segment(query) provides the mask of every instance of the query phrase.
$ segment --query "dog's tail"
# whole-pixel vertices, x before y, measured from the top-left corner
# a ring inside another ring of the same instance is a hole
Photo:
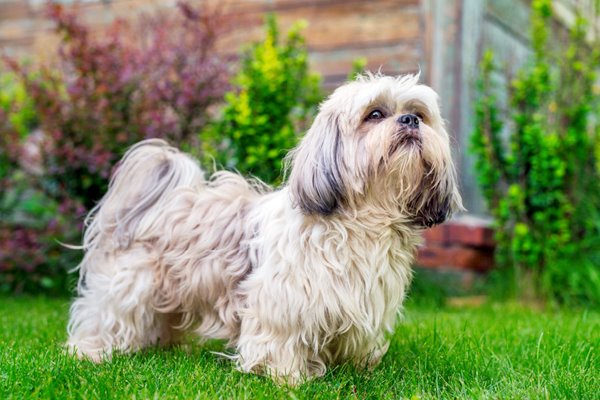
[[[195,160],[159,139],[149,139],[132,146],[119,163],[110,181],[108,191],[98,204],[93,208],[86,218],[85,223],[86,228],[82,247],[87,257],[91,251],[99,246],[105,249],[127,249],[133,241],[142,239],[156,231],[160,209],[164,206],[169,195],[176,189],[182,187],[196,187],[204,184],[204,174]]]

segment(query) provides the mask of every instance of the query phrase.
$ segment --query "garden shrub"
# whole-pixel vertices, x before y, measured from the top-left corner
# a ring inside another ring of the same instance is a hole
[[[4,73],[0,75],[0,111],[3,117],[0,121],[11,126],[15,133],[21,138],[25,137],[28,134],[36,127],[38,122],[33,103],[26,91],[24,86],[20,83],[15,75],[11,73]]]
[[[41,177],[24,172],[27,163],[36,162],[30,157],[25,157],[23,142],[27,140],[30,132],[38,123],[32,101],[13,74],[2,74],[0,78],[0,182],[2,189],[0,193],[0,293],[11,292],[41,292],[49,294],[64,293],[67,283],[67,269],[76,265],[78,255],[63,250],[57,240],[69,241],[78,237],[80,228],[74,225],[70,216],[83,213],[82,209],[76,202],[71,201],[60,204],[44,192]]]
[[[5,181],[17,167],[17,157],[14,156],[18,150],[17,145],[22,137],[23,138],[37,125],[37,120],[33,105],[23,86],[17,79],[14,74],[8,73],[2,73],[0,76],[0,182],[3,188],[7,185]]]
[[[19,293],[23,292],[53,294],[65,294],[73,285],[75,278],[69,279],[68,271],[78,264],[80,252],[69,251],[62,246],[61,242],[75,243],[79,240],[84,210],[79,202],[66,200],[60,203],[38,188],[38,184],[33,178],[22,171],[17,170],[11,176],[0,197],[0,293]]]
[[[519,71],[509,87],[508,111],[502,112],[496,95],[498,86],[494,79],[495,68],[492,52],[487,52],[483,57],[478,88],[480,97],[476,104],[476,128],[472,138],[472,149],[475,155],[480,187],[495,221],[497,246],[496,259],[499,268],[510,275],[513,288],[521,295],[547,296],[561,301],[600,302],[600,176],[598,164],[600,94],[593,89],[598,76],[595,69],[600,59],[599,43],[587,41],[588,23],[579,15],[567,33],[552,29],[552,8],[550,0],[535,0],[532,4],[532,59]]]
[[[24,292],[66,293],[69,288],[67,271],[77,265],[81,252],[65,249],[60,243],[76,244],[80,242],[83,216],[103,196],[112,167],[130,145],[144,138],[162,137],[178,144],[194,145],[199,130],[207,123],[209,107],[221,101],[228,87],[229,61],[214,50],[217,38],[230,23],[215,12],[202,12],[180,2],[178,14],[147,16],[136,22],[116,21],[103,36],[93,36],[90,28],[79,21],[76,15],[55,4],[48,5],[48,13],[61,37],[57,61],[51,65],[27,66],[5,56],[4,61],[19,81],[3,76],[0,80],[0,175],[2,186],[0,200],[0,291]],[[41,150],[40,171],[32,174],[22,156],[35,137],[41,135],[43,139],[34,146]],[[35,136],[29,134],[36,127]]]
[[[18,134],[11,121],[14,118],[10,117],[15,114],[13,107],[14,102],[12,92],[14,83],[10,78],[9,74],[0,75],[0,165],[0,183],[3,190],[6,185],[6,180],[10,175],[14,169],[17,161],[12,157],[12,151],[11,146],[18,138]]]
[[[361,75],[365,73],[368,60],[364,57],[361,57],[354,59],[351,66],[351,70],[346,79],[347,81],[351,81],[355,80]]]
[[[167,15],[146,16],[135,23],[120,20],[115,22],[101,35],[93,35],[89,27],[79,21],[76,15],[55,4],[48,5],[48,15],[54,22],[61,41],[56,65],[42,67],[33,74],[25,67],[10,59],[6,61],[23,81],[32,100],[39,118],[40,126],[50,140],[44,160],[45,173],[54,179],[68,195],[81,201],[88,208],[92,207],[105,191],[112,166],[130,145],[144,138],[162,137],[179,144],[194,140],[197,132],[207,123],[209,106],[221,101],[228,86],[228,62],[215,51],[216,39],[229,23],[216,13],[201,12],[184,3],[179,3],[179,13],[173,16]]]
[[[262,42],[254,44],[242,57],[240,70],[234,80],[234,90],[227,93],[221,119],[200,134],[209,164],[213,159],[219,164],[229,169],[234,169],[246,174],[250,174],[266,182],[276,184],[281,181],[281,172],[282,160],[287,151],[295,146],[301,134],[307,129],[315,114],[317,105],[322,98],[319,86],[319,76],[308,71],[308,54],[300,32],[305,24],[299,23],[295,24],[288,33],[286,39],[281,44],[275,17],[269,15],[266,26],[266,38]]]

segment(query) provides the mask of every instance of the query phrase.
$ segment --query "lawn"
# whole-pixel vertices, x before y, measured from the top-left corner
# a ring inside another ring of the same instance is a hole
[[[346,366],[335,368],[323,378],[295,388],[277,387],[266,378],[238,373],[231,364],[210,352],[219,349],[218,343],[165,350],[151,350],[140,354],[116,357],[110,362],[99,365],[78,361],[65,355],[60,348],[65,336],[68,302],[64,300],[37,298],[0,298],[0,398],[201,398],[424,398],[596,398],[600,392],[600,312],[583,310],[535,311],[513,304],[493,304],[470,308],[435,308],[410,304],[404,320],[395,333],[390,349],[382,364],[372,372],[360,372]]]

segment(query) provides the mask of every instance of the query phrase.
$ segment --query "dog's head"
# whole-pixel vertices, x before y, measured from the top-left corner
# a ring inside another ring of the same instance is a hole
[[[287,158],[290,166],[289,185],[293,202],[306,214],[330,215],[336,213],[353,213],[366,207],[412,222],[417,226],[428,227],[443,222],[454,212],[462,208],[460,195],[457,188],[455,170],[452,162],[448,135],[445,130],[438,105],[438,96],[431,88],[417,83],[419,77],[410,75],[397,78],[368,74],[337,89],[322,105],[314,123],[299,145]]]

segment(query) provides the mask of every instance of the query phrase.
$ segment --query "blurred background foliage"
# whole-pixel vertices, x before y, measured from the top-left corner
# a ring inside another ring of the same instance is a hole
[[[39,132],[35,130],[39,123],[33,100],[27,92],[22,82],[13,73],[4,73],[0,78],[0,183],[2,190],[0,197],[0,292],[44,292],[50,294],[63,294],[69,286],[67,268],[76,266],[79,255],[64,250],[58,241],[79,241],[80,224],[73,219],[73,215],[81,215],[84,211],[75,200],[55,198],[44,190],[46,178],[42,173],[39,165],[39,156],[36,146],[40,139]]]
[[[54,196],[68,196],[80,202],[89,210],[105,191],[111,168],[129,146],[143,138],[160,137],[182,144],[192,141],[208,119],[208,108],[220,101],[228,87],[229,71],[227,62],[215,50],[215,39],[228,24],[217,14],[205,14],[184,3],[179,4],[179,12],[175,16],[165,15],[148,16],[135,23],[119,20],[112,24],[104,35],[92,35],[90,28],[78,20],[75,14],[54,3],[49,3],[47,12],[61,38],[57,62],[32,69],[11,59],[5,59],[7,65],[19,79],[25,89],[36,114],[40,129],[44,132],[42,157],[40,161],[46,177],[59,187],[48,187]]]
[[[494,73],[497,69],[491,52],[486,53],[481,64],[481,77],[477,84],[480,96],[476,106],[476,129],[472,137],[472,151],[476,154],[480,186],[495,220],[497,280],[504,289],[522,297],[541,297],[569,303],[592,303],[600,305],[600,174],[597,149],[600,145],[600,94],[597,87],[597,69],[600,59],[600,43],[589,39],[589,23],[580,14],[567,33],[553,27],[551,0],[534,0],[532,4],[532,41],[533,53],[529,62],[519,70],[508,89],[509,98],[504,110],[498,100]]]
[[[3,189],[0,198],[0,292],[66,294],[72,289],[75,278],[67,272],[76,266],[81,252],[63,247],[62,243],[79,244],[83,218],[105,192],[112,168],[130,145],[145,138],[160,137],[196,154],[211,169],[215,160],[224,167],[257,177],[270,184],[280,184],[281,157],[293,147],[310,123],[322,96],[319,75],[309,72],[308,57],[301,31],[305,24],[299,22],[281,39],[274,15],[267,18],[265,39],[243,51],[240,60],[222,54],[215,49],[216,38],[229,28],[231,22],[216,10],[200,10],[180,1],[178,15],[159,14],[142,18],[137,22],[117,20],[102,36],[93,35],[89,26],[81,22],[76,14],[56,4],[49,4],[47,11],[61,37],[57,63],[35,66],[4,57],[4,71],[0,76],[0,177]]]
[[[301,32],[306,24],[302,22],[295,23],[282,41],[275,17],[271,14],[267,19],[265,40],[252,45],[242,56],[240,70],[233,80],[234,90],[225,93],[225,104],[219,119],[200,135],[206,157],[213,157],[219,167],[224,167],[252,175],[268,183],[277,184],[281,182],[282,160],[286,153],[296,145],[300,133],[307,129],[317,111],[317,106],[323,97],[320,87],[320,76],[308,70],[308,55]]]

